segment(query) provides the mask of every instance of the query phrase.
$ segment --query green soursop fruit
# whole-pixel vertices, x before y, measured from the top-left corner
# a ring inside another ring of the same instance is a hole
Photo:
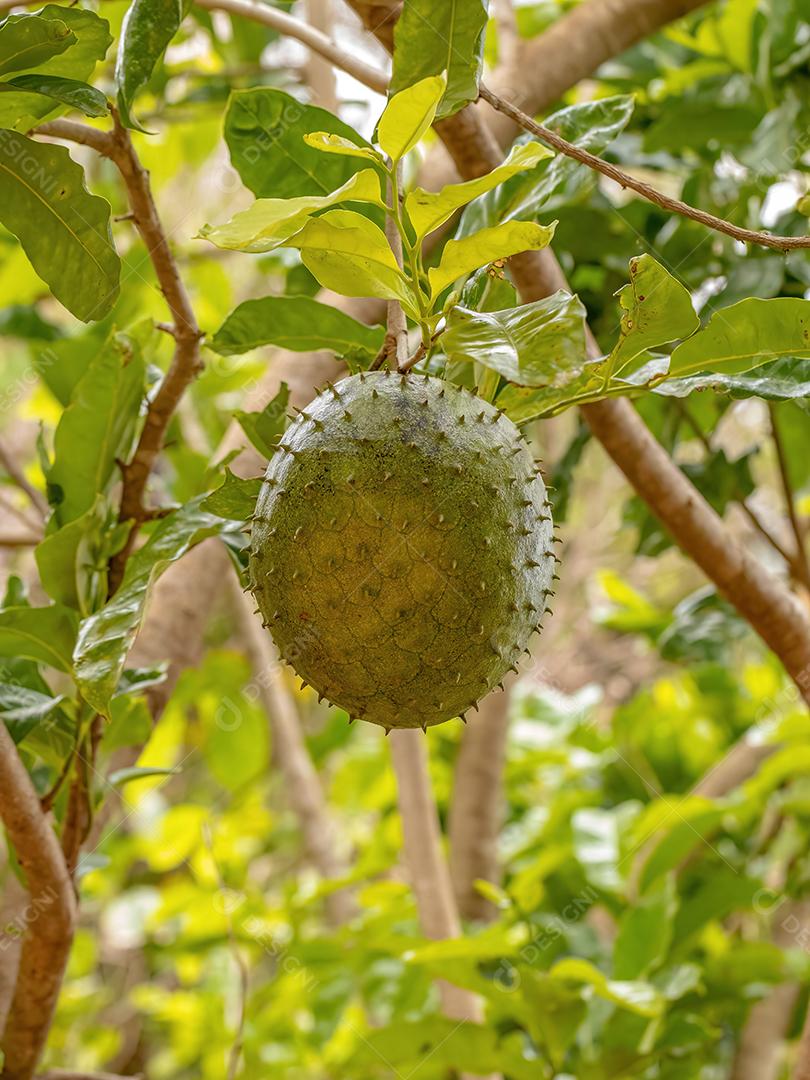
[[[525,442],[511,421],[473,393],[435,378],[385,372],[357,374],[320,393],[289,427],[267,469],[253,521],[250,564],[251,589],[283,658],[321,695],[350,714],[388,728],[426,727],[462,715],[515,668],[546,608],[555,567],[550,506],[544,484]]]

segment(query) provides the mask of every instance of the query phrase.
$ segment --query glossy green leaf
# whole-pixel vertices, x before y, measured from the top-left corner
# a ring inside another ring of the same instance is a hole
[[[265,457],[269,459],[275,451],[276,445],[288,423],[287,409],[289,401],[289,387],[283,381],[279,391],[265,406],[262,410],[252,413],[238,410],[233,414],[255,448]]]
[[[704,371],[712,371],[730,375],[744,372],[781,357],[810,357],[810,300],[781,297],[772,299],[750,298],[715,312],[704,329],[676,348],[672,354],[669,371],[673,376],[685,376]]]
[[[54,436],[54,461],[48,473],[49,496],[59,522],[64,525],[92,508],[98,494],[103,493],[115,470],[117,460],[128,458],[145,389],[145,364],[138,341],[126,333],[112,335],[107,345],[94,359],[75,388],[71,402],[62,415]]]
[[[594,181],[592,171],[563,154],[539,162],[530,172],[516,176],[497,188],[479,197],[465,209],[457,234],[459,237],[469,235],[481,229],[509,219],[529,220],[537,217],[552,198],[564,188],[566,195],[575,194],[579,187]],[[571,105],[549,116],[544,122],[547,127],[578,147],[599,155],[622,131],[632,116],[634,99],[630,94],[610,97]],[[515,145],[524,145],[525,140]]]
[[[446,287],[459,278],[478,268],[496,260],[505,259],[524,251],[543,249],[549,245],[554,234],[556,222],[546,227],[530,222],[511,221],[486,229],[460,240],[449,240],[445,246],[439,265],[428,270],[432,296],[437,297]]]
[[[143,130],[131,117],[131,108],[136,94],[148,81],[156,65],[179,28],[182,18],[182,0],[133,0],[124,18],[115,68],[115,83],[118,107],[123,123],[127,126]]]
[[[619,291],[619,303],[622,311],[620,337],[611,354],[611,370],[616,375],[638,355],[652,348],[692,334],[700,324],[693,307],[689,291],[648,253],[630,261],[630,283]]]
[[[353,211],[334,210],[315,218],[311,218],[303,229],[292,238],[290,245],[300,248],[302,261],[321,285],[344,295],[400,300],[411,315],[415,313],[416,305],[408,283],[401,270],[382,230],[368,219]]]
[[[71,671],[71,659],[77,633],[78,619],[76,612],[60,605],[52,605],[47,607],[10,607],[0,611],[0,657],[25,658],[44,663],[58,670]]]
[[[315,195],[326,195],[343,185],[364,164],[348,157],[325,156],[305,137],[314,132],[359,148],[377,157],[369,144],[349,126],[325,109],[303,103],[279,89],[266,86],[232,92],[225,118],[224,135],[233,165],[245,185],[259,198],[288,198]]]
[[[76,36],[63,21],[43,18],[37,14],[26,14],[0,24],[0,76],[12,72],[34,68],[50,58],[63,52],[76,42]]]
[[[237,355],[264,345],[272,345],[294,351],[312,352],[320,350],[329,350],[339,355],[359,348],[376,355],[386,334],[382,326],[370,327],[332,306],[304,296],[271,296],[242,303],[231,313],[212,339],[210,348],[222,355]]]
[[[4,722],[15,743],[19,743],[34,727],[50,718],[59,708],[64,699],[62,695],[53,697],[23,686],[0,682],[0,722]]]
[[[810,400],[810,360],[791,357],[786,357],[760,366],[750,373],[731,375],[722,372],[669,379],[654,388],[655,392],[664,396],[685,397],[695,391],[708,390],[734,398],[760,397],[769,400]]]
[[[303,196],[289,199],[260,199],[249,208],[235,215],[230,222],[220,226],[203,226],[199,235],[221,248],[251,252],[266,252],[285,245],[306,223],[313,213],[345,201],[361,201],[381,205],[379,176],[372,170],[366,169],[353,175],[339,188],[326,195]]]
[[[378,123],[377,136],[380,147],[395,163],[415,147],[432,123],[446,85],[446,80],[443,74],[422,79],[395,94],[389,101]]]
[[[525,424],[530,420],[545,416],[552,416],[583,400],[590,400],[600,396],[608,373],[606,360],[592,360],[583,364],[581,372],[568,382],[558,386],[547,386],[540,388],[523,387],[511,384],[503,388],[497,396],[496,402],[516,424]]]
[[[537,142],[531,142],[513,147],[504,163],[485,176],[462,183],[446,185],[438,194],[417,187],[406,195],[404,207],[418,238],[422,238],[445,222],[459,209],[477,197],[523,171],[533,168],[538,162],[554,156],[552,152]]]
[[[66,25],[76,39],[66,50],[37,65],[35,74],[39,77],[55,77],[85,82],[90,79],[98,62],[103,60],[112,41],[108,22],[92,11],[74,7],[50,4],[37,13],[37,18]],[[0,93],[0,126],[25,132],[42,118],[65,108],[52,97],[18,88]],[[15,21],[30,16],[13,15],[7,20],[10,25]]]
[[[146,543],[129,558],[123,580],[114,597],[99,611],[82,622],[75,648],[74,661],[77,683],[86,701],[101,714],[108,715],[110,699],[115,692],[125,661],[139,628],[151,584],[173,562],[179,559],[196,543],[219,532],[223,526],[222,520],[203,511],[198,499],[175,511],[160,522]]]
[[[578,297],[560,291],[547,298],[530,304],[495,312],[478,312],[456,306],[448,316],[447,329],[441,338],[444,351],[450,360],[478,363],[497,372],[512,383],[524,386],[564,385],[580,373],[587,360],[585,332],[586,311]]]
[[[406,0],[394,29],[394,58],[390,92],[396,93],[430,75],[447,72],[447,83],[437,113],[438,118],[449,116],[478,97],[478,82],[482,71],[484,39],[488,16],[486,0],[443,0],[439,4],[433,0]]]
[[[86,191],[83,169],[74,162],[65,147],[37,142],[15,132],[0,129],[0,222],[17,236],[33,267],[69,311],[84,321],[101,318],[112,309],[119,292],[120,260],[112,244],[109,205],[105,200]]]
[[[0,84],[0,92],[10,92],[21,91],[43,95],[59,103],[78,110],[91,117],[98,117],[106,115],[108,111],[107,99],[102,92],[83,82],[58,76],[34,73],[18,76]]]
[[[203,499],[200,509],[228,520],[246,521],[251,518],[255,510],[256,501],[263,481],[261,477],[248,478],[244,479],[236,476],[226,468],[224,481],[221,486]]]

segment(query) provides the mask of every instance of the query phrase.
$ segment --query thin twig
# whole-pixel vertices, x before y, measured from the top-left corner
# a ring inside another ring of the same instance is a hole
[[[65,139],[89,146],[114,162],[126,186],[134,224],[148,250],[161,289],[173,319],[173,334],[176,344],[172,362],[149,406],[136,450],[131,460],[122,466],[123,482],[119,518],[121,522],[133,522],[126,546],[110,560],[109,591],[113,594],[119,585],[140,524],[150,519],[151,514],[144,504],[146,486],[156,459],[161,450],[168,425],[184,392],[202,369],[200,350],[201,333],[155,206],[147,172],[139,161],[127,129],[122,126],[114,109],[112,132],[101,132],[79,123],[59,120],[39,126],[34,133]]]
[[[785,449],[779,430],[775,408],[773,403],[768,403],[771,433],[775,449],[788,517],[796,544],[795,566],[799,572],[802,583],[810,590],[810,568],[802,528],[797,515],[794,496]]]
[[[22,490],[31,502],[41,518],[46,518],[48,511],[47,502],[43,495],[28,481],[18,463],[4,445],[0,441],[0,463],[16,486]]]
[[[559,152],[604,175],[623,187],[634,191],[648,201],[668,211],[690,219],[743,243],[758,245],[782,252],[810,248],[810,236],[798,237],[783,236],[742,228],[679,200],[670,197],[593,154],[569,142],[548,128],[536,122],[518,108],[500,97],[481,84],[479,88],[480,97],[538,139]]]

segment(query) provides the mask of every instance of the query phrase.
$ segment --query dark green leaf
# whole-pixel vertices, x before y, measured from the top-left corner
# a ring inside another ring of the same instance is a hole
[[[487,21],[487,0],[444,0],[440,3],[430,0],[406,0],[394,30],[394,58],[390,92],[394,94],[429,76],[447,72],[447,86],[437,112],[438,118],[448,117],[478,97],[478,82],[482,71],[484,38]]]
[[[146,778],[157,777],[163,777],[178,774],[180,770],[172,768],[130,766],[111,772],[107,778],[108,783],[115,787],[121,787],[130,782]]]
[[[0,309],[0,335],[41,342],[50,342],[58,340],[62,337],[62,329],[42,318],[35,306],[13,305]]]
[[[85,186],[83,169],[74,162],[65,147],[37,142],[11,130],[0,130],[0,221],[17,236],[34,268],[68,310],[84,321],[101,318],[113,307],[119,291],[120,260],[112,244],[109,205],[104,199],[90,194]]]
[[[543,300],[502,311],[492,312],[478,312],[459,307],[454,308],[448,317],[448,327],[442,338],[443,349],[451,361],[477,362],[497,372],[512,383],[522,386],[562,386],[580,374],[587,359],[585,335],[585,309],[577,297],[560,291]]]
[[[179,28],[182,18],[182,0],[133,0],[124,18],[115,70],[115,83],[119,110],[125,125],[143,130],[131,117],[131,108],[136,94],[148,81],[156,65]]]
[[[15,742],[19,743],[36,725],[46,720],[57,710],[64,699],[62,695],[53,697],[23,686],[0,682],[0,721],[4,722]]]
[[[232,163],[246,186],[259,198],[283,198],[326,194],[340,187],[358,170],[369,167],[368,160],[322,153],[304,143],[304,135],[320,131],[331,133],[368,148],[369,144],[350,127],[326,110],[302,103],[279,89],[261,87],[232,93],[225,119],[224,136],[230,152]]]
[[[139,341],[120,332],[111,337],[106,348],[97,355],[76,387],[70,404],[62,415],[54,436],[54,460],[47,477],[50,490],[56,493],[55,499],[57,520],[64,525],[80,516],[92,507],[98,494],[104,492],[119,459],[128,457],[145,388],[145,369]]]
[[[37,14],[25,14],[5,21],[0,27],[0,75],[36,67],[52,57],[63,52],[76,42],[76,36],[63,21],[43,18]]]
[[[262,481],[260,477],[243,479],[235,476],[230,470],[226,469],[225,478],[222,485],[203,500],[200,508],[207,512],[229,520],[246,521],[252,517]]]
[[[358,349],[363,349],[375,356],[381,346],[385,335],[384,329],[379,326],[369,327],[334,307],[304,296],[271,297],[242,302],[229,316],[214,336],[210,346],[221,355],[236,355],[264,345],[273,345],[293,351],[311,352],[321,350],[329,350],[339,355]]]
[[[9,607],[0,612],[0,656],[32,659],[63,671],[71,671],[71,659],[77,634],[78,618],[75,611],[60,605],[53,605],[46,607]]]
[[[20,90],[31,93],[41,94],[69,107],[76,109],[91,117],[101,117],[109,111],[106,96],[100,91],[81,81],[53,75],[32,73],[15,77],[7,82],[0,83],[0,91]]]
[[[810,357],[810,300],[783,297],[770,299],[750,298],[715,312],[704,329],[676,348],[672,355],[669,371],[672,376],[686,376],[703,371],[718,371],[728,374],[742,373],[765,363],[785,356]]]
[[[221,531],[223,524],[221,519],[204,512],[198,499],[175,511],[160,522],[145,545],[130,557],[122,583],[115,595],[102,609],[82,622],[74,656],[77,682],[86,701],[99,712],[109,716],[110,700],[116,689],[124,664],[141,621],[150,586],[168,565],[182,557],[194,544]]]

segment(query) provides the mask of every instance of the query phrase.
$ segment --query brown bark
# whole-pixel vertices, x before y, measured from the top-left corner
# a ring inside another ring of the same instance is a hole
[[[29,899],[22,913],[25,924],[16,985],[0,1042],[5,1058],[2,1074],[3,1080],[30,1080],[45,1043],[58,996],[75,928],[76,902],[71,879],[61,850],[48,818],[43,812],[27,771],[5,726],[0,723],[0,815],[25,877]]]
[[[300,825],[307,855],[311,863],[327,883],[343,877],[347,871],[347,866],[339,851],[338,835],[328,810],[320,776],[314,767],[302,734],[297,707],[290,691],[285,684],[281,661],[269,635],[253,612],[253,605],[248,596],[242,593],[237,577],[231,572],[232,603],[238,632],[250,661],[259,696],[268,716],[273,738],[273,751],[285,784],[285,793]],[[343,888],[326,897],[327,915],[334,926],[348,921],[355,909],[350,893]]]
[[[487,920],[495,914],[492,904],[476,890],[474,883],[480,879],[498,884],[501,876],[497,847],[503,813],[503,795],[501,782],[505,757],[509,717],[509,691],[492,693],[481,702],[478,714],[471,714],[461,743],[455,768],[453,792],[448,821],[450,871],[456,900],[461,914],[466,919]]]

